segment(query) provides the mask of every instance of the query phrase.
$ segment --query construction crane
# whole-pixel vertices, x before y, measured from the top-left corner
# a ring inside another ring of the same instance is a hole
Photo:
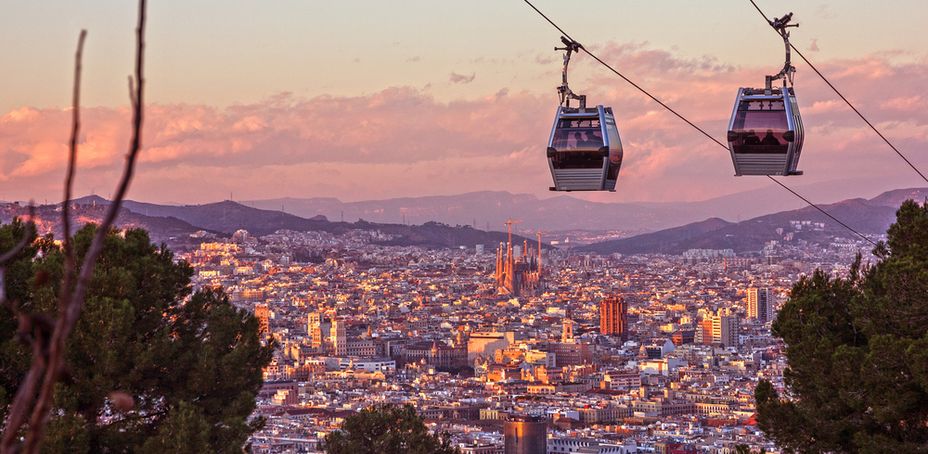
[[[508,246],[506,247],[511,247],[512,243],[512,226],[516,224],[518,224],[522,222],[521,220],[509,218],[503,223],[507,226],[508,236]]]

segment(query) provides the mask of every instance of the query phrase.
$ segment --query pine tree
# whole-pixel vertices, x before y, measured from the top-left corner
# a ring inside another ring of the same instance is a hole
[[[328,454],[367,454],[390,453],[426,454],[453,454],[459,451],[452,447],[448,436],[432,434],[411,405],[400,406],[387,404],[370,406],[357,414],[347,417],[342,428],[329,434],[325,439],[324,448]]]
[[[109,235],[91,281],[83,313],[68,343],[66,362],[69,373],[55,391],[55,408],[44,443],[46,451],[175,451],[173,443],[187,439],[201,452],[240,452],[249,435],[260,427],[262,420],[249,420],[262,382],[261,369],[270,362],[273,347],[260,344],[257,320],[248,312],[234,308],[221,289],[205,289],[194,292],[191,285],[192,267],[177,260],[169,249],[152,245],[146,231],[135,229]],[[8,267],[5,285],[8,297],[24,312],[54,316],[62,270],[62,251],[49,237],[39,239]],[[17,329],[9,307],[0,308],[0,411],[5,411],[28,367],[31,354],[17,336]],[[77,232],[73,243],[79,260],[88,248],[96,227],[89,225]],[[0,226],[0,250],[11,245],[24,231],[22,224]]]
[[[785,391],[782,397],[769,382],[762,381],[755,390],[759,427],[789,452],[928,452],[928,203],[922,206],[907,200],[898,211],[896,221],[888,231],[888,240],[873,249],[878,262],[871,266],[862,266],[859,255],[847,277],[831,278],[820,270],[798,282],[773,325],[773,332],[785,342],[788,367],[784,374]]]

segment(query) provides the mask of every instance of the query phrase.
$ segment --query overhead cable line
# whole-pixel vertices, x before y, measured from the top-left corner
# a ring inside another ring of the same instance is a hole
[[[928,177],[924,174],[874,126],[817,68],[794,44],[789,43],[790,46],[821,79],[850,107],[877,135],[928,184]],[[762,11],[754,0],[749,0],[750,2],[767,23],[771,25],[771,22],[766,14]]]
[[[718,140],[703,129],[689,120],[656,97],[621,73],[582,45],[578,47],[595,60],[613,73],[618,76],[677,117],[701,133],[707,138],[724,149],[730,152],[730,148]],[[823,209],[783,183],[767,174],[768,178],[823,214],[859,237],[873,245],[876,246],[875,242],[866,236],[830,214]],[[565,37],[571,41],[576,42],[570,35],[528,0],[522,0]]]
[[[780,181],[769,175],[767,175],[768,178],[808,204],[827,216],[848,230],[854,233],[874,246],[878,244],[869,238],[833,216],[786,185]]]
[[[602,65],[651,99],[686,123],[700,132],[706,137],[727,150],[728,148],[704,130],[680,114],[621,73],[584,47],[580,44],[579,48]],[[563,35],[572,41],[577,42],[573,38],[536,7],[528,0],[523,1],[527,4]]]

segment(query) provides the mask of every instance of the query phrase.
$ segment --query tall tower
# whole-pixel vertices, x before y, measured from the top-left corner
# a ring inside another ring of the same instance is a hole
[[[713,340],[713,324],[710,316],[702,320],[697,324],[696,331],[694,335],[694,342],[703,345],[711,345]]]
[[[495,272],[495,278],[498,288],[502,286],[503,278],[503,247],[500,243],[497,248],[497,256]]]
[[[505,294],[518,295],[521,290],[521,272],[517,273],[516,258],[513,250],[512,235],[512,226],[522,221],[511,219],[507,219],[506,223],[508,236],[504,254],[501,247],[497,254],[497,263],[496,278],[498,291]]]
[[[738,330],[739,332],[739,322],[737,318],[733,316],[725,316],[717,315],[711,317],[712,329],[712,342],[723,345],[726,347],[737,347],[739,344]]]
[[[512,226],[521,222],[520,220],[509,218],[511,219],[507,219],[504,223],[507,227],[508,236],[508,240],[507,243],[511,249],[512,243]]]
[[[564,343],[572,343],[576,340],[574,339],[575,331],[575,322],[571,319],[569,311],[563,320],[562,327],[562,332],[561,341]]]
[[[613,296],[604,299],[600,303],[599,309],[600,315],[600,333],[604,335],[618,336],[624,341],[628,339],[627,324],[627,307],[624,300],[618,296]]]
[[[537,242],[537,272],[540,281],[542,274],[542,234],[541,230],[536,232]]]
[[[315,311],[307,313],[307,334],[312,335],[313,330],[321,324],[321,314]]]
[[[322,315],[318,312],[310,312],[307,316],[307,329],[308,337],[310,338],[312,346],[317,347],[321,347],[323,342],[322,323]]]
[[[331,337],[333,348],[335,356],[343,356],[346,352],[347,338],[345,322],[343,320],[333,319],[331,325],[330,337]]]
[[[758,288],[752,287],[747,289],[747,309],[748,317],[752,319],[756,319],[764,323],[768,321],[772,318],[772,308],[770,303],[769,288]]]
[[[504,423],[504,454],[534,454],[547,452],[546,423],[543,418],[527,416],[513,416]]]

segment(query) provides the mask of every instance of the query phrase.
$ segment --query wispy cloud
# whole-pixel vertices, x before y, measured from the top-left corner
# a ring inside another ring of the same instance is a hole
[[[469,75],[459,74],[455,72],[452,72],[449,77],[449,82],[457,84],[467,84],[472,82],[477,74],[473,73]]]

